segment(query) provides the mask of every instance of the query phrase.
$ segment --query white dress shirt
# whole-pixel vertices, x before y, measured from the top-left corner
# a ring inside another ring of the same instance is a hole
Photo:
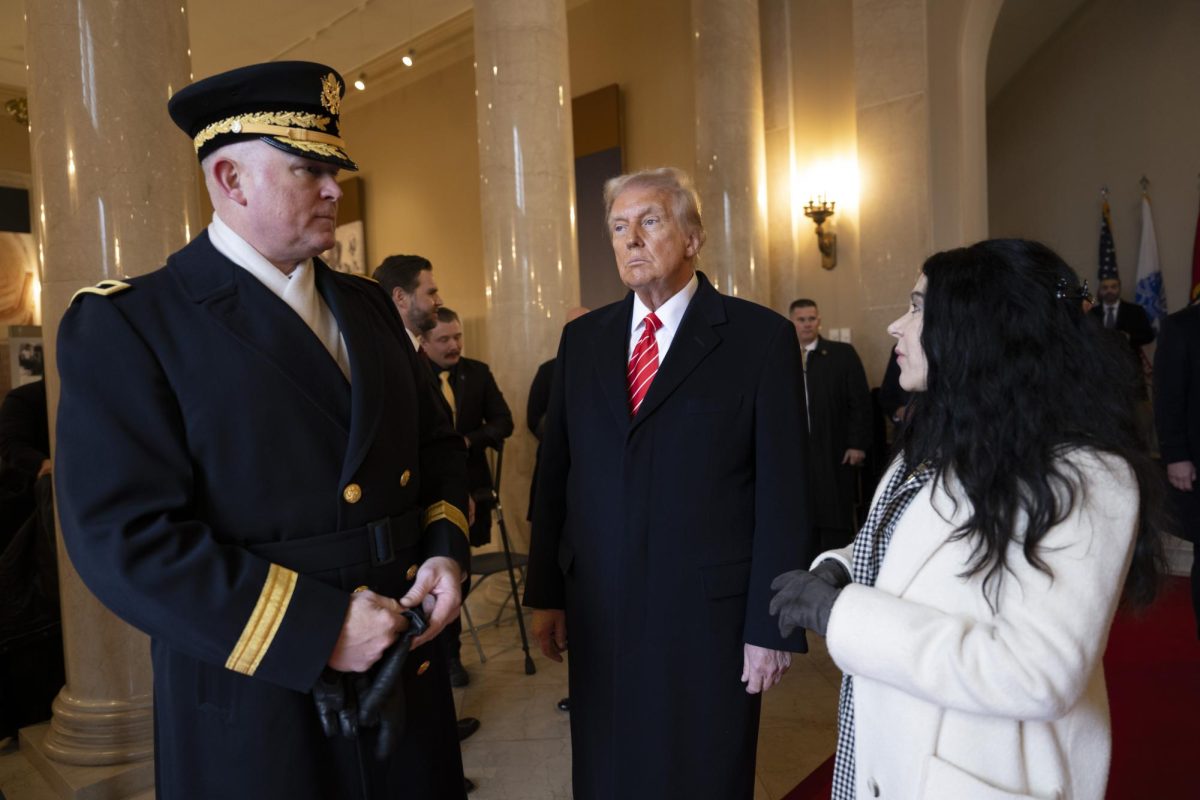
[[[698,288],[698,278],[694,273],[691,280],[679,291],[654,311],[661,324],[655,334],[658,350],[659,364],[662,364],[676,332],[691,300]],[[634,293],[630,338],[627,353],[628,360],[637,341],[641,336],[645,318],[652,311]]]
[[[351,375],[347,348],[335,318],[315,286],[315,269],[311,258],[298,263],[290,274],[284,274],[214,213],[208,231],[210,240],[216,249],[238,266],[246,270],[297,313],[305,324],[317,336],[349,382]]]

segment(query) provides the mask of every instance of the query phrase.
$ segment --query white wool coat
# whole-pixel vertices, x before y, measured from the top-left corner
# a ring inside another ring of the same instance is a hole
[[[1078,450],[1067,459],[1082,471],[1086,490],[1069,516],[1042,539],[1039,551],[1054,578],[1030,567],[1017,543],[1010,548],[997,611],[991,611],[981,591],[982,576],[960,577],[971,556],[970,540],[950,541],[952,532],[969,513],[964,499],[957,508],[943,485],[927,484],[900,518],[874,587],[851,583],[833,605],[827,632],[828,650],[839,668],[853,676],[857,797],[938,800],[1011,800],[1015,798],[1104,800],[1111,752],[1109,713],[1101,659],[1132,553],[1138,506],[1137,482],[1125,461]]]

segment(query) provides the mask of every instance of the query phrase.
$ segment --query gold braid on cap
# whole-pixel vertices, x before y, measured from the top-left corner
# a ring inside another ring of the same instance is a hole
[[[325,143],[343,149],[344,141],[339,137],[322,132],[330,125],[331,118],[307,112],[286,112],[258,112],[238,115],[215,122],[202,129],[194,138],[194,147],[197,152],[206,144],[219,135],[231,133],[238,134],[261,134],[277,136],[294,145],[296,141]]]

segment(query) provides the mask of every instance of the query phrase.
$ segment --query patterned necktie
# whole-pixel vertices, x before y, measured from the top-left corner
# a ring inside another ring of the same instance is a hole
[[[1115,328],[1115,308],[1111,306],[1107,306],[1105,309],[1105,318],[1104,327],[1110,329]]]
[[[631,418],[636,415],[647,393],[659,366],[658,348],[655,333],[663,325],[652,311],[643,320],[644,329],[632,352],[627,370],[627,385],[629,394],[630,414]]]
[[[455,396],[450,381],[450,370],[443,370],[439,373],[442,396],[446,399],[451,411],[451,419],[452,423],[456,422],[456,407]]]

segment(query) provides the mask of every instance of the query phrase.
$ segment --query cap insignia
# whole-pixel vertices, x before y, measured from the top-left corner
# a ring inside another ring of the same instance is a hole
[[[322,80],[322,84],[321,103],[323,107],[329,110],[331,114],[337,115],[339,113],[341,98],[340,85],[336,75],[330,71]]]

